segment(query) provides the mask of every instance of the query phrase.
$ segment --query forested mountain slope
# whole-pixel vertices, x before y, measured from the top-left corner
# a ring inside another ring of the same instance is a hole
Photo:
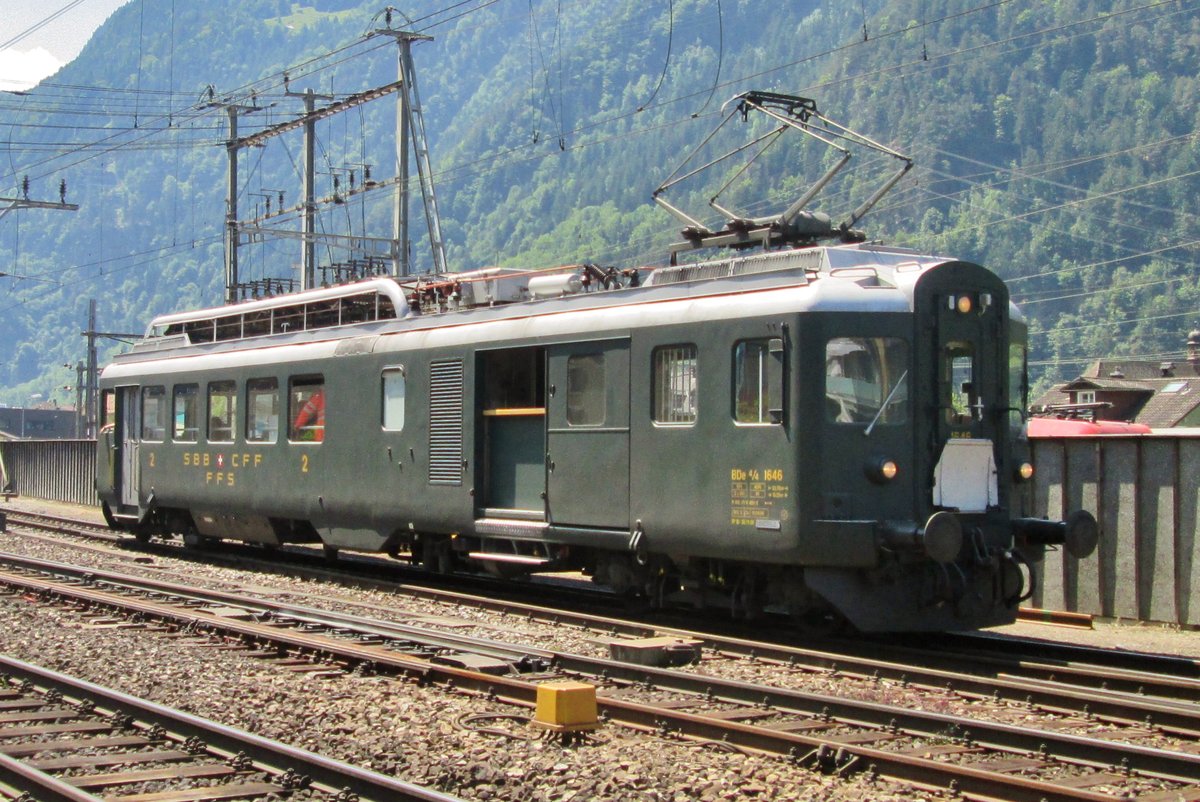
[[[917,166],[861,225],[872,238],[981,262],[1007,278],[1031,321],[1034,365],[1043,381],[1078,372],[1080,359],[1110,353],[1169,356],[1180,351],[1187,330],[1200,324],[1192,265],[1196,251],[1200,21],[1196,3],[865,1],[670,0],[664,3],[480,0],[463,4],[420,2],[403,10],[433,40],[413,45],[450,264],[459,271],[494,264],[539,266],[588,260],[629,265],[659,262],[680,226],[650,202],[650,193],[717,124],[724,100],[750,88],[812,96],[826,114],[914,158]],[[87,298],[98,298],[104,331],[140,331],[152,314],[220,302],[228,101],[259,110],[238,115],[241,134],[279,124],[304,109],[296,94],[307,89],[337,97],[395,80],[395,46],[387,37],[359,38],[387,24],[380,6],[353,0],[315,2],[131,0],[102,27],[77,60],[27,95],[0,94],[0,183],[19,193],[22,176],[30,175],[30,197],[56,201],[61,178],[79,212],[21,210],[0,219],[0,270],[3,295],[0,334],[9,358],[0,362],[0,402],[21,403],[34,393],[66,399],[71,374],[60,366],[81,359]],[[318,123],[319,196],[363,180],[364,164],[380,182],[394,174],[394,103],[385,99]],[[298,202],[299,132],[241,154],[239,212],[249,218],[284,191],[286,208]],[[781,147],[731,193],[739,208],[755,213],[787,204],[828,165],[829,154]],[[389,193],[377,192],[321,207],[320,231],[390,237]],[[272,239],[241,249],[244,277],[295,276],[298,242]],[[816,206],[838,218],[863,199],[891,167],[867,158]],[[430,265],[419,216],[411,249],[417,266]],[[717,187],[689,186],[681,200],[696,203]],[[347,259],[346,253],[322,247],[319,262]],[[270,223],[296,229],[294,214]]]

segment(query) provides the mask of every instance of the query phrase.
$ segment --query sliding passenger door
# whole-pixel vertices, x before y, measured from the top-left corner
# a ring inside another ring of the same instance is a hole
[[[567,344],[547,347],[547,507],[549,521],[554,525],[622,529],[629,529],[629,340],[624,338],[597,342]]]

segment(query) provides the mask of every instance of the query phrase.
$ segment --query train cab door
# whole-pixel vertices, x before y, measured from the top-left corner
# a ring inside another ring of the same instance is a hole
[[[933,358],[936,404],[934,443],[941,453],[935,455],[933,502],[936,507],[953,508],[965,512],[981,512],[1000,503],[997,460],[999,440],[1007,436],[1007,395],[1003,384],[1008,368],[1003,322],[1007,312],[1007,295],[976,291],[944,291],[933,296],[936,313],[935,351]]]
[[[118,497],[122,506],[136,508],[139,504],[140,470],[140,402],[139,387],[117,387],[116,430],[113,435],[118,453],[114,459],[117,469]]]
[[[629,423],[629,342],[628,338],[547,347],[546,423],[547,429],[546,479],[548,520],[555,525],[629,530]]]

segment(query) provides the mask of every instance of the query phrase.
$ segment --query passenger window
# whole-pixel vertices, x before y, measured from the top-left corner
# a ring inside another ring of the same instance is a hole
[[[261,310],[245,314],[243,318],[243,327],[242,332],[244,337],[248,338],[266,335],[271,333],[271,310]]]
[[[396,310],[390,298],[380,295],[378,298],[378,304],[377,315],[379,320],[392,319],[396,318]]]
[[[191,343],[212,342],[215,337],[215,328],[213,320],[203,320],[183,323],[184,333],[187,334]]]
[[[402,431],[404,424],[406,388],[405,383],[405,373],[402,367],[384,369],[382,376],[382,429],[390,431]]]
[[[215,323],[216,327],[216,340],[221,341],[239,339],[243,337],[242,319],[242,315],[234,315],[216,319]]]
[[[294,332],[303,330],[305,317],[303,305],[285,307],[274,310],[272,324],[273,333],[283,333]]]
[[[733,403],[735,420],[740,423],[763,424],[779,424],[783,422],[784,351],[782,339],[778,338],[742,341],[735,346],[733,364]]]
[[[827,420],[838,423],[863,423],[896,424],[906,422],[908,415],[908,343],[899,338],[858,338],[842,337],[829,340],[826,349],[826,400]]]
[[[375,319],[376,307],[376,297],[374,293],[363,293],[341,299],[340,319],[343,324],[353,324],[371,321]]]
[[[198,400],[198,385],[188,384],[174,386],[173,429],[173,439],[178,442],[197,442],[199,429]]]
[[[142,388],[142,430],[141,439],[148,441],[161,441],[165,439],[167,419],[167,407],[165,395],[165,388],[160,386]]]
[[[101,433],[111,432],[115,431],[116,417],[116,395],[114,391],[110,390],[104,390],[102,395],[101,412]]]
[[[236,387],[234,382],[230,381],[213,382],[208,385],[208,408],[209,422],[206,439],[210,442],[233,442],[234,438],[236,411]]]
[[[279,415],[278,381],[274,378],[252,379],[247,382],[247,404],[245,437],[247,442],[268,443],[275,443],[278,437]]]
[[[698,403],[697,392],[697,349],[695,345],[686,344],[656,348],[652,356],[652,388],[653,408],[652,417],[655,423],[691,425],[696,420]]]
[[[602,426],[605,422],[606,414],[605,360],[603,352],[598,354],[570,355],[567,361],[567,392],[566,419],[568,424],[574,426]]]
[[[326,400],[322,377],[291,378],[289,386],[289,440],[299,442],[320,442],[324,441]]]
[[[309,330],[336,326],[340,324],[340,299],[335,299],[313,302],[305,305],[307,322],[305,328]]]

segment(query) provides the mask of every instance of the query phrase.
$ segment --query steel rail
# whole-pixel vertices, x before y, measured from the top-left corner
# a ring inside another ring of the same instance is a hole
[[[88,568],[1,552],[0,563],[70,577],[93,584],[107,583],[152,594],[176,597],[192,602],[235,607],[267,616],[260,623],[277,624],[315,625],[332,629],[353,627],[358,634],[396,640],[403,639],[432,650],[464,651],[514,663],[530,655],[531,651],[553,656],[549,652],[506,644],[492,640],[439,632],[416,626],[317,609],[300,605],[249,598],[230,593],[93,568]]]
[[[251,643],[260,642],[277,644],[300,653],[335,654],[354,663],[374,663],[385,657],[396,670],[419,677],[427,676],[431,665],[428,661],[402,656],[379,647],[356,644],[327,637],[294,632],[267,624],[239,621],[189,609],[180,608],[71,584],[61,584],[46,580],[0,571],[0,583],[23,588],[30,592],[125,612],[146,619],[175,623],[185,631],[204,630],[221,633]]]
[[[859,661],[842,654],[768,646],[758,642],[741,642],[737,654],[794,665],[800,653],[806,666],[833,672],[850,672],[866,678],[888,678],[976,697],[1015,700],[1052,712],[1080,714],[1124,725],[1147,724],[1186,738],[1200,739],[1200,707],[1105,691],[1072,689],[1061,684],[1020,678],[979,677],[950,670],[939,670],[882,660]],[[443,649],[482,655],[515,664],[526,656],[556,662],[565,670],[596,676],[621,672],[620,663],[609,665],[593,659],[529,646],[516,646],[486,639],[432,632],[428,629],[277,602],[251,600],[228,593],[180,586],[152,579],[94,569],[84,569],[50,561],[0,554],[7,563],[84,578],[113,582],[156,593],[181,595],[215,604],[231,605],[330,627],[344,627],[390,639],[403,638],[431,649]],[[711,644],[711,648],[731,654],[734,641],[724,640]],[[1142,688],[1151,680],[1142,677]],[[629,681],[645,681],[636,676]]]
[[[839,644],[846,647],[846,659],[875,660],[886,654],[890,660],[899,657],[916,662],[941,664],[951,671],[967,663],[989,668],[996,679],[1010,678],[1019,681],[1034,679],[1061,682],[1067,677],[1074,685],[1096,691],[1122,692],[1138,696],[1155,696],[1191,703],[1200,701],[1200,677],[1196,673],[1196,661],[1189,658],[1019,639],[1011,639],[985,634],[968,636],[959,634],[949,640],[950,648],[942,648],[938,643],[949,636],[935,637],[928,647],[915,647],[883,640]],[[964,641],[959,646],[954,645],[954,640]]]
[[[937,670],[878,660],[859,663],[842,655],[806,650],[806,666],[817,665],[831,672],[851,671],[867,678],[886,677],[981,698],[1015,699],[1052,712],[1078,713],[1124,725],[1149,724],[1183,737],[1200,739],[1200,707],[1130,695],[1065,688],[1063,684],[993,677],[976,677],[948,670]],[[0,553],[5,562],[82,578],[112,582],[155,593],[168,594],[269,613],[273,615],[334,628],[344,628],[389,639],[403,638],[431,649],[444,649],[487,656],[515,664],[527,656],[555,662],[564,670],[596,676],[621,672],[624,664],[597,660],[548,649],[503,643],[488,639],[434,632],[424,628],[273,601],[253,600],[230,593],[183,586],[158,580]],[[796,650],[779,650],[774,658],[783,664],[795,664]],[[764,657],[753,650],[764,646],[748,642],[744,645],[757,660]],[[626,677],[633,682],[646,681],[644,676]],[[753,704],[759,700],[732,700]],[[713,646],[721,651],[728,642]]]
[[[1200,679],[1189,679],[1199,661],[1151,654],[1129,653],[989,635],[945,636],[940,640],[994,643],[1007,649],[1028,647],[1050,660],[1042,663],[1009,653],[979,652],[949,653],[878,640],[835,643],[842,651],[796,647],[670,626],[646,624],[585,612],[555,609],[419,584],[386,582],[379,587],[437,601],[467,604],[483,609],[522,614],[536,620],[637,637],[671,635],[700,641],[703,647],[720,653],[939,688],[952,687],[956,692],[1021,702],[1060,712],[1078,713],[1120,723],[1147,722],[1186,737],[1200,737],[1200,710],[1187,702],[1200,701]],[[322,567],[313,571],[376,588],[374,581]],[[1174,673],[1170,676],[1145,670],[1151,665]],[[79,523],[70,519],[40,515],[53,522]],[[1085,657],[1104,662],[1082,663]],[[278,569],[276,562],[266,561],[267,566]],[[901,654],[911,662],[896,662]],[[1127,668],[1118,668],[1109,661],[1118,662]]]
[[[1200,659],[1180,656],[1104,649],[1090,646],[1033,639],[1022,639],[1021,644],[1024,653],[1038,658],[1068,662],[1093,662],[1100,656],[1112,667],[1132,671],[1170,672],[1176,675],[1200,680]],[[982,646],[998,650],[1006,649],[1007,640],[987,632],[949,634],[941,636],[941,640],[947,641],[951,646],[956,641],[962,641],[966,650],[977,651]]]
[[[77,700],[90,699],[103,709],[128,715],[140,722],[161,727],[182,738],[197,737],[213,750],[231,758],[243,752],[259,768],[276,775],[289,772],[307,777],[325,793],[338,794],[347,789],[367,800],[406,802],[463,802],[455,797],[246,732],[6,656],[0,655],[0,671],[28,680],[38,687],[57,690],[65,696]],[[96,799],[87,795],[61,798],[72,802]]]
[[[1200,779],[1200,756],[1005,725],[972,722],[967,729],[957,717],[901,710],[888,706],[770,688],[600,660],[611,671],[664,688],[746,704],[757,704],[850,723],[944,739],[948,736],[1001,750],[1060,757],[1074,763],[1107,769],[1124,765],[1152,775],[1193,783]],[[299,636],[256,624],[212,618],[75,586],[55,587],[52,582],[10,575],[4,581],[82,601],[118,607],[128,604],[133,610],[165,620],[203,621],[205,628],[220,629],[252,640],[276,638],[299,650],[335,654],[348,661],[367,661],[421,677],[530,706],[536,698],[536,684],[397,656],[379,648],[363,647],[322,636]],[[711,739],[749,738],[748,745],[784,755],[803,745],[813,750],[834,749],[845,755],[866,757],[871,764],[892,766],[880,756],[889,756],[905,766],[903,776],[910,777],[909,761],[922,759],[843,743],[725,721],[718,718],[638,704],[601,695],[600,708],[624,723],[661,726],[662,721],[681,731],[695,732],[698,725]],[[948,767],[937,761],[925,760],[924,771],[954,774],[962,768],[968,776],[955,778],[964,789],[966,780],[981,784],[981,776],[996,774],[987,782],[1008,786],[1015,778],[968,767]],[[1037,798],[1061,799],[1098,797],[1037,780]]]
[[[16,791],[29,794],[40,802],[103,802],[100,798],[79,789],[53,776],[33,768],[18,760],[7,755],[0,751],[0,782]]]

